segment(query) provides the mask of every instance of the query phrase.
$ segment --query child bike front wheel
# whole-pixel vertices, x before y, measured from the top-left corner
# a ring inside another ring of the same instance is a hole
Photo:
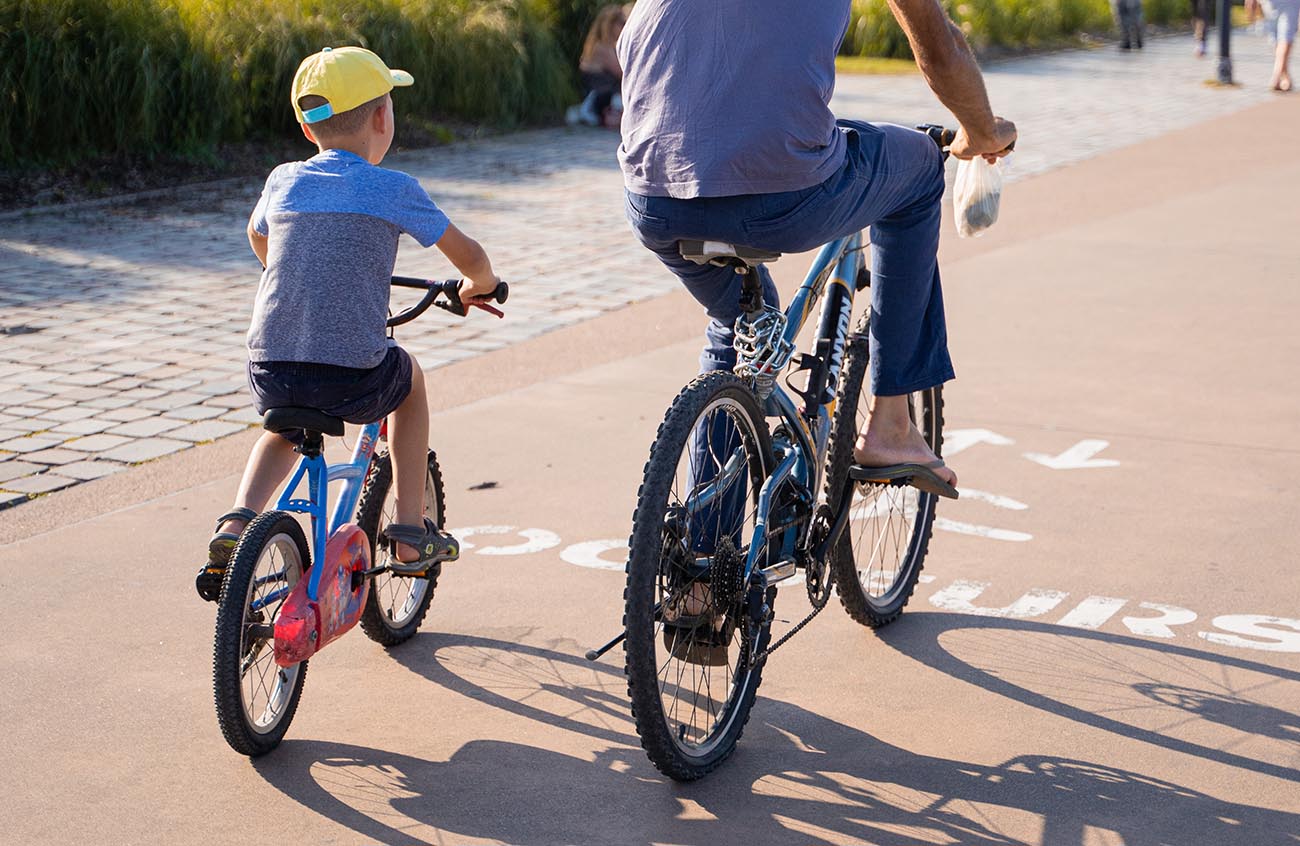
[[[271,751],[282,741],[298,705],[307,672],[306,660],[286,668],[275,664],[273,622],[282,604],[304,573],[310,560],[306,538],[299,523],[286,512],[272,511],[261,514],[249,523],[232,555],[217,608],[213,664],[214,701],[220,727],[229,745],[236,751],[253,758]]]

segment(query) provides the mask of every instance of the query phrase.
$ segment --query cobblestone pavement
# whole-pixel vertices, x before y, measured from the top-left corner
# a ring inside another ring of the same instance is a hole
[[[242,430],[258,421],[247,400],[243,371],[243,340],[259,270],[247,247],[243,228],[261,185],[252,181],[177,190],[170,198],[0,218],[0,508]],[[500,274],[513,283],[507,321],[444,319],[442,312],[403,328],[398,338],[429,369],[498,348],[670,290],[675,281],[632,238],[623,219],[613,132],[557,129],[392,156],[386,164],[416,175],[457,224],[486,245]],[[1118,54],[1113,48],[1068,52],[998,64],[987,75],[994,106],[1018,122],[1022,138],[1010,177],[1016,178],[1073,162],[1264,101],[1270,57],[1263,38],[1235,37],[1235,70],[1244,87],[1221,91],[1202,85],[1216,65],[1192,58],[1190,37],[1155,39],[1142,53]],[[910,123],[942,120],[946,116],[918,77],[845,77],[839,80],[835,104],[839,116]],[[438,253],[404,239],[396,272],[438,278],[453,271]]]

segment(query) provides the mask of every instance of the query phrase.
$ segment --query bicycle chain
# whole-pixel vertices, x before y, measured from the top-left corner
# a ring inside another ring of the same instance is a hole
[[[779,639],[776,643],[759,653],[749,665],[755,667],[766,661],[770,655],[792,638],[826,607],[825,602],[821,605],[816,607],[801,621],[793,628]]]

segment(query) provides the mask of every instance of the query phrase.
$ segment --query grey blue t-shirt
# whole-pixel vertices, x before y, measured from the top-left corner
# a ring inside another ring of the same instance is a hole
[[[272,170],[250,221],[253,230],[269,238],[267,263],[256,296],[247,342],[250,360],[308,362],[367,369],[380,365],[388,348],[385,326],[399,235],[405,231],[426,248],[438,242],[450,223],[416,179],[403,173],[378,167],[347,151],[327,150],[305,161],[285,163]]]
[[[850,19],[850,0],[638,0],[618,42],[618,57],[624,70],[621,163],[628,191],[644,195],[686,198],[772,193],[803,189],[824,181],[844,162],[845,143],[828,105],[834,88],[834,59]]]

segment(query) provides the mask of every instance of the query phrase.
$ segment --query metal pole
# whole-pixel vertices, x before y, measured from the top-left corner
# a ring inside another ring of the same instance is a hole
[[[1231,0],[1219,0],[1218,9],[1218,15],[1220,51],[1218,69],[1218,84],[1232,85],[1232,63],[1230,55],[1231,15]]]

